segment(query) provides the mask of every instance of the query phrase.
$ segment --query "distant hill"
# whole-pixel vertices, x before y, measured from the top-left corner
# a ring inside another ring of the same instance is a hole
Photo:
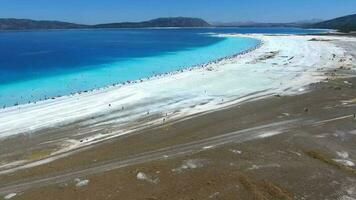
[[[316,23],[311,26],[313,28],[321,28],[334,29],[339,30],[345,32],[356,31],[356,14],[352,15],[350,15],[326,21],[320,22],[321,23]]]
[[[40,21],[25,19],[4,18],[0,19],[0,30],[21,30],[42,29],[67,29],[80,28],[84,28],[88,26],[84,25],[57,21]]]
[[[211,25],[210,24],[203,20],[198,18],[175,17],[173,18],[159,18],[148,21],[138,22],[129,22],[117,23],[101,24],[95,25],[92,27],[97,28],[137,28],[158,27],[208,27]]]
[[[148,21],[138,22],[131,22],[115,23],[92,25],[86,25],[71,23],[56,21],[39,21],[27,19],[0,18],[0,30],[27,30],[50,29],[66,29],[89,28],[136,28],[159,27],[207,27],[211,25],[204,20],[197,18],[175,17],[173,18],[159,18]]]

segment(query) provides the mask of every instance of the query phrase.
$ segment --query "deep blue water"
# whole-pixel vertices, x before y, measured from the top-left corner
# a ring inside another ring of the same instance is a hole
[[[118,29],[35,31],[16,31],[0,32],[0,105],[10,106],[19,103],[25,103],[29,101],[35,101],[46,98],[106,86],[110,84],[151,76],[157,73],[162,73],[172,71],[193,65],[202,64],[216,59],[235,54],[258,45],[259,41],[248,38],[228,38],[216,37],[208,33],[291,33],[296,34],[320,32],[320,30],[311,30],[284,28],[204,28],[200,29]]]

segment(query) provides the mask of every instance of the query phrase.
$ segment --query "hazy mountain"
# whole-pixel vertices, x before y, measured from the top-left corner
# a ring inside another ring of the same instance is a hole
[[[314,24],[310,27],[316,28],[320,28],[335,29],[345,32],[356,31],[356,14],[352,15],[350,15],[329,20]]]
[[[306,20],[300,20],[293,23],[302,24],[313,24],[318,23],[326,20],[315,18],[314,19]]]
[[[213,23],[213,26],[224,27],[302,27],[303,25],[304,24],[296,23],[271,23],[253,22],[230,22],[226,23]]]
[[[310,20],[303,20],[295,22],[285,23],[270,23],[258,22],[250,21],[232,22],[216,22],[212,23],[213,26],[226,27],[303,27],[309,24],[312,24],[323,21],[319,19],[312,19]]]

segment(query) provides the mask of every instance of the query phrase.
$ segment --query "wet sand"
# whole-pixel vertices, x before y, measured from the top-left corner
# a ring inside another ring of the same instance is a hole
[[[355,71],[343,68],[339,68],[332,71],[325,72],[329,81],[312,84],[305,93],[291,96],[279,95],[231,106],[214,112],[207,112],[175,121],[166,122],[91,146],[80,149],[75,153],[46,164],[10,173],[0,175],[0,193],[5,196],[12,193],[17,193],[12,199],[167,199],[349,199],[356,198],[356,168],[352,164],[356,163],[356,120],[353,116],[356,112],[356,79],[349,77],[355,75]],[[28,157],[39,158],[48,154],[44,149],[39,148],[28,152]],[[339,41],[338,45],[348,50],[352,54],[356,53],[351,43]],[[52,130],[54,133],[59,130],[69,133],[76,130],[76,123],[63,129]]]

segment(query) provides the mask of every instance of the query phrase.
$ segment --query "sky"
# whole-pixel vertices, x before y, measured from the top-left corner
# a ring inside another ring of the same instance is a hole
[[[91,24],[128,21],[142,21],[159,17],[174,17],[181,16],[202,18],[210,22],[229,22],[244,21],[267,22],[290,22],[313,19],[329,19],[350,14],[356,14],[356,0],[0,0],[0,18],[26,18],[40,20],[58,20],[78,23]]]

